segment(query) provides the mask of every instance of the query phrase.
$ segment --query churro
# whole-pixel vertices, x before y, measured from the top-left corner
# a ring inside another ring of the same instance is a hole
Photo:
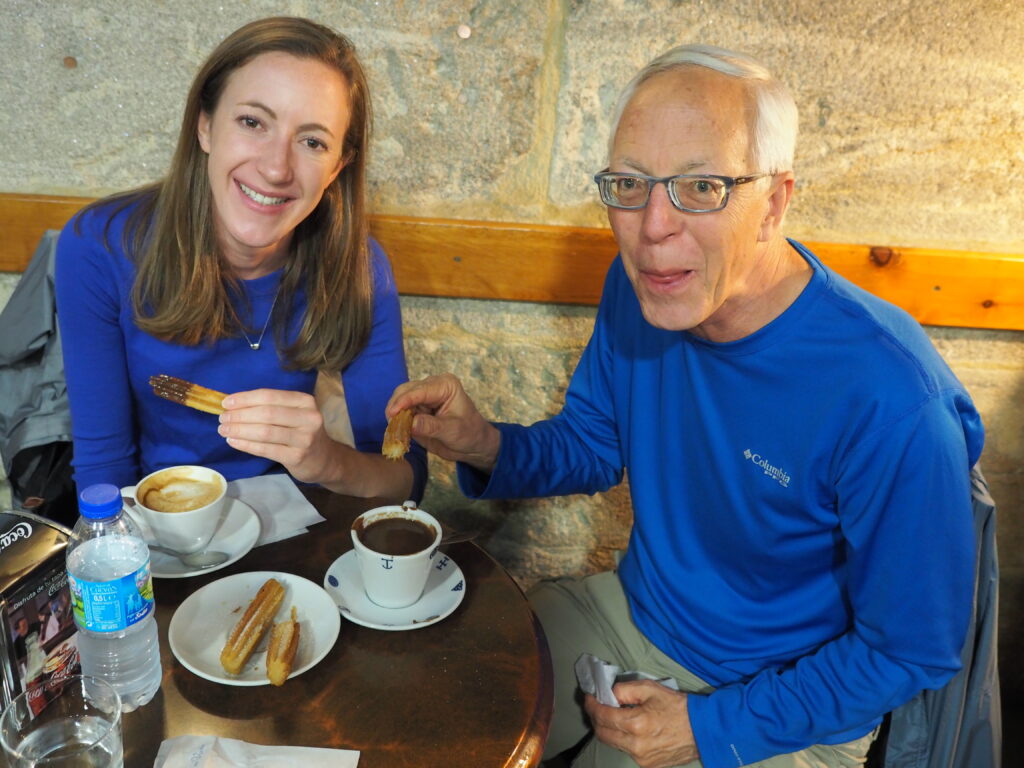
[[[221,404],[226,394],[174,377],[164,374],[150,376],[149,384],[156,395],[174,402],[208,413],[216,415],[222,414],[224,410]]]
[[[393,460],[401,459],[409,450],[410,446],[412,423],[414,414],[412,410],[407,409],[398,412],[388,423],[384,435],[382,445],[382,454],[387,458]]]
[[[296,618],[296,608],[292,605],[290,619],[276,624],[272,628],[267,655],[267,676],[272,685],[279,686],[286,681],[292,669],[294,659],[299,642],[300,628]]]
[[[272,622],[284,597],[285,589],[276,579],[270,578],[263,584],[230,634],[220,656],[220,661],[224,669],[231,674],[239,674]]]

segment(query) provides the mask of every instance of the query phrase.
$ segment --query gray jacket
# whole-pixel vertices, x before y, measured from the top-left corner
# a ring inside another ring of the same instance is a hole
[[[997,653],[998,564],[997,560],[995,506],[981,471],[976,466],[972,471],[972,495],[977,554],[974,611],[961,657],[963,667],[946,686],[938,690],[926,690],[892,712],[883,765],[887,768],[1000,768],[1002,735]]]
[[[20,450],[57,441],[71,441],[71,428],[60,339],[57,325],[54,288],[54,257],[59,232],[51,230],[45,233],[30,262],[0,316],[0,452],[5,472],[9,475],[13,458]]]

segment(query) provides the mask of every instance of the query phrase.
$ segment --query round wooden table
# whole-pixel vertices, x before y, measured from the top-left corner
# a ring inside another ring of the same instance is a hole
[[[185,734],[213,734],[260,744],[343,748],[361,751],[359,768],[488,768],[538,766],[546,738],[552,703],[551,661],[544,635],[517,584],[484,550],[469,541],[444,548],[461,568],[466,580],[466,596],[453,614],[437,624],[410,631],[379,631],[342,620],[340,636],[331,651],[318,665],[280,686],[235,687],[207,681],[184,668],[172,655],[166,632],[176,607],[198,588],[229,574],[257,570],[283,571],[300,575],[321,586],[329,565],[351,547],[349,524],[359,513],[380,504],[373,500],[351,499],[316,489],[306,493],[327,520],[300,536],[254,549],[234,565],[196,578],[154,580],[164,675],[161,688],[152,702],[124,717],[125,766],[152,766],[161,741]]]

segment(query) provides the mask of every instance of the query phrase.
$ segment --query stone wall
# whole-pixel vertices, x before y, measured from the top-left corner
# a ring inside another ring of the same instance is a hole
[[[0,191],[98,195],[156,179],[169,158],[189,80],[202,57],[226,34],[249,19],[283,13],[310,16],[350,34],[364,57],[374,94],[376,132],[371,162],[374,209],[394,214],[600,226],[605,222],[589,176],[604,165],[608,116],[618,90],[641,63],[679,41],[702,41],[752,51],[785,78],[795,92],[802,114],[795,203],[787,222],[790,235],[815,240],[1024,253],[1024,143],[1024,59],[1024,6],[1014,0],[865,0],[854,5],[805,0],[472,0],[367,2],[352,0],[151,3],[147,0],[0,0]],[[463,377],[488,416],[527,422],[555,413],[594,316],[590,308],[404,297],[409,363],[414,376],[449,370]],[[930,328],[931,337],[973,393],[989,428],[984,463],[1000,512],[1003,665],[1008,693],[1024,691],[1024,667],[1015,659],[1024,631],[1024,549],[1021,397],[1024,392],[1024,336],[1017,332]],[[469,503],[454,489],[450,465],[434,460],[426,506],[460,524],[484,528],[483,542],[524,585],[546,576],[585,573],[607,565],[628,536],[630,513],[626,489],[597,496],[515,503]],[[15,277],[0,277],[0,291],[10,289]]]

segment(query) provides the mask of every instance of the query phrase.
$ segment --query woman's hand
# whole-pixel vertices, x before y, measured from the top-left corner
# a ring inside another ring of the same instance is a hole
[[[280,463],[298,481],[313,483],[326,483],[336,479],[339,467],[343,462],[340,452],[345,448],[329,438],[324,428],[323,418],[312,395],[299,392],[269,389],[259,389],[232,394],[223,401],[225,412],[220,417],[219,433],[233,448]]]
[[[500,432],[481,415],[457,378],[451,374],[444,374],[402,384],[396,388],[385,410],[389,419],[398,411],[412,408],[415,412],[411,435],[429,451],[443,458],[466,463],[485,472],[493,470],[500,446]]]
[[[335,492],[358,497],[406,500],[412,488],[413,470],[407,461],[389,461],[381,455],[364,453],[332,439],[325,430],[323,417],[313,396],[300,392],[266,389],[230,394],[223,402],[225,412],[220,417],[219,432],[233,448],[278,462],[298,481],[323,485]]]

